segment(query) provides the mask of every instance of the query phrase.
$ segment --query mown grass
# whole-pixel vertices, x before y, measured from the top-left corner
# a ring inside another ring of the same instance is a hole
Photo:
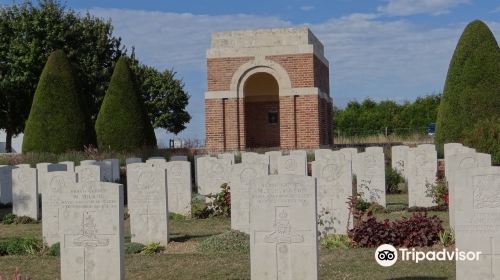
[[[170,221],[171,242],[163,253],[151,256],[139,255],[126,255],[125,259],[126,279],[174,279],[179,280],[202,279],[250,279],[250,257],[248,253],[231,250],[214,254],[205,250],[196,250],[197,244],[215,235],[227,232],[230,228],[230,220],[226,218],[211,218],[200,220],[191,219]],[[455,279],[455,264],[451,262],[421,262],[417,264],[410,262],[398,262],[393,267],[383,268],[374,261],[374,248],[326,249],[321,247],[320,254],[319,279]],[[32,280],[49,280],[60,279],[59,273],[59,258],[47,256],[2,256],[0,260],[0,275],[4,276],[11,275],[18,266],[23,273],[30,276]],[[0,224],[0,238],[8,238],[20,236],[35,236],[41,238],[41,224],[11,225]],[[409,212],[391,212],[389,213],[376,213],[377,217],[383,219],[397,219],[410,216]],[[387,199],[389,203],[404,203],[404,195],[389,195]],[[444,220],[447,226],[448,221],[446,212],[429,212],[430,216],[436,214]],[[126,240],[131,240],[128,219],[125,224],[125,230]]]

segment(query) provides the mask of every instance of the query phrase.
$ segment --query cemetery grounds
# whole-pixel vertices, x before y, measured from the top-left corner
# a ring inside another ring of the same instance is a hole
[[[174,279],[178,280],[191,279],[250,279],[250,257],[248,247],[248,241],[240,238],[232,238],[227,233],[230,229],[230,218],[213,217],[205,219],[188,219],[172,215],[169,224],[170,242],[166,249],[159,253],[150,255],[136,254],[125,254],[125,261],[126,279]],[[424,261],[419,263],[398,261],[393,267],[381,267],[375,261],[374,256],[375,248],[328,248],[320,245],[319,269],[320,279],[455,279],[455,263],[450,261]],[[0,275],[10,277],[18,266],[23,274],[31,276],[31,280],[49,280],[60,279],[60,270],[59,257],[49,256],[45,254],[35,253],[34,255],[18,256],[0,256]],[[35,224],[14,224],[8,225],[0,224],[0,240],[11,239],[18,237],[42,237],[42,223]],[[407,205],[407,194],[389,194],[387,197],[388,213],[376,213],[378,220],[389,219],[394,220],[404,216],[409,217],[412,213],[397,210]],[[443,227],[448,229],[448,212],[428,212],[429,216],[436,215],[443,220]],[[130,242],[129,218],[125,222],[125,245]],[[437,245],[433,248],[424,248],[421,250],[441,250],[442,246]],[[0,209],[1,217],[11,209]]]

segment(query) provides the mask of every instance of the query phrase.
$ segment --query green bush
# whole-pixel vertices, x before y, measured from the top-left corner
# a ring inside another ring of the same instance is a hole
[[[473,147],[479,152],[491,154],[492,158],[492,163],[498,165],[500,164],[500,117],[496,118],[490,118],[478,121],[471,130],[464,132],[463,141],[465,145]]]
[[[71,150],[82,150],[85,143],[86,135],[86,121],[85,116],[81,108],[80,98],[77,87],[77,83],[75,79],[71,65],[63,51],[59,50],[54,52],[50,55],[41,75],[33,100],[30,113],[24,131],[24,136],[22,148],[24,153],[31,152],[49,152],[58,154]]]
[[[161,243],[157,242],[153,242],[144,246],[143,251],[142,249],[141,254],[147,255],[151,255],[156,254],[164,250],[164,247],[159,244]]]
[[[204,201],[201,201],[193,197],[191,210],[192,216],[193,218],[198,219],[204,219],[208,218],[212,216],[213,212]]]
[[[333,234],[329,234],[320,240],[320,243],[321,247],[328,249],[348,249],[350,246],[350,240],[348,236],[347,235]]]
[[[391,194],[396,194],[401,193],[399,186],[400,183],[404,183],[405,181],[404,179],[398,171],[389,166],[386,166],[385,170],[386,186],[386,193]]]
[[[40,251],[42,247],[42,241],[34,237],[18,237],[16,238],[10,239],[7,241],[6,252],[7,255],[33,255]]]
[[[441,151],[443,143],[454,142],[462,142],[464,133],[472,129],[477,122],[489,118],[498,119],[500,115],[500,50],[493,34],[485,23],[479,20],[475,20],[467,25],[457,45],[450,63],[443,94],[439,108],[436,126],[436,142]],[[469,145],[475,148],[479,144],[489,140],[485,139],[471,138]]]
[[[98,147],[102,150],[124,151],[135,150],[145,145],[150,140],[151,129],[146,126],[144,106],[141,101],[137,87],[135,83],[135,78],[129,67],[127,58],[121,57],[117,62],[107,91],[100,109],[95,125]]]
[[[247,234],[237,231],[228,231],[221,234],[215,235],[208,238],[202,241],[198,244],[197,251],[201,253],[242,253],[244,254],[249,253],[249,237]]]
[[[169,215],[169,220],[172,221],[183,221],[187,219],[186,216],[176,213],[170,212]]]
[[[12,214],[13,213],[10,213],[6,214],[3,218],[3,219],[2,223],[7,225],[8,224],[13,224],[16,218],[16,215]]]
[[[50,256],[54,256],[56,257],[60,256],[60,243],[58,242],[49,247],[47,254]]]
[[[126,243],[125,246],[125,253],[128,254],[137,254],[141,253],[144,249],[145,247],[143,244],[139,243],[131,242],[133,243]]]
[[[213,213],[213,216],[217,216],[230,217],[231,215],[231,199],[230,186],[226,183],[225,183],[221,185],[221,191],[218,193],[214,195],[208,195],[208,198],[213,199],[209,206],[209,209],[211,209]]]
[[[38,221],[30,217],[26,216],[16,216],[14,220],[14,223],[17,224],[34,224]]]

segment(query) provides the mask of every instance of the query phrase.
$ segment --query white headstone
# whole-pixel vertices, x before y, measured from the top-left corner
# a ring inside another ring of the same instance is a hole
[[[357,162],[355,163],[357,152],[358,154],[357,148],[345,148],[338,150],[345,155],[346,155],[346,159],[350,160],[351,164],[352,175],[356,175],[356,168],[360,169],[359,168],[359,163]]]
[[[112,182],[116,182],[120,181],[120,161],[117,159],[108,159],[105,161],[109,161],[111,162],[112,170]]]
[[[449,158],[451,156],[455,154],[460,153],[474,152],[476,151],[463,145],[459,143],[447,143],[445,144],[444,145],[444,150],[445,170],[445,176],[447,177],[451,176],[451,171],[448,167],[453,163],[450,163]]]
[[[377,203],[386,208],[385,178],[385,171],[384,154],[376,150],[368,150],[367,152],[356,154],[356,159],[360,165],[357,176],[357,191],[362,194],[362,197],[365,201]]]
[[[408,203],[409,207],[431,207],[437,204],[433,202],[433,198],[428,196],[428,187],[436,183],[437,167],[437,154],[436,150],[432,150],[428,147],[420,145],[418,147],[409,149],[407,156],[408,161],[407,164],[407,169],[406,173],[408,177]]]
[[[60,222],[59,233],[61,240],[60,248],[61,252],[61,280],[78,279],[91,279],[100,280],[111,279],[124,280],[124,225],[123,186],[119,184],[99,182],[86,182],[70,185],[64,190],[61,196]]]
[[[64,171],[54,171],[46,173],[44,177],[47,184],[45,188],[42,192],[42,225],[43,241],[49,246],[61,241],[58,231],[61,225],[60,221],[61,199],[61,195],[64,190],[73,188],[76,183],[76,173]]]
[[[113,182],[113,164],[111,160],[103,160],[99,162],[99,164],[101,168],[101,173],[102,181],[107,182]]]
[[[199,165],[198,159],[202,157],[209,157],[209,155],[194,155],[193,159],[194,161],[194,166],[195,182],[195,186],[198,186],[198,163]]]
[[[454,229],[455,223],[455,218],[456,210],[455,212],[456,202],[456,187],[459,182],[458,176],[463,172],[468,169],[479,167],[489,167],[491,164],[491,156],[487,154],[476,153],[470,150],[468,153],[466,149],[463,149],[448,156],[447,160],[448,168],[448,173],[449,171],[447,178],[448,186],[449,214],[449,219],[450,227]]]
[[[97,165],[80,165],[82,166],[77,166],[75,167],[75,171],[77,175],[77,182],[81,183],[83,182],[87,182],[102,181],[101,172],[101,167]]]
[[[241,154],[241,161],[242,163],[246,163],[255,164],[255,163],[268,164],[269,166],[269,156],[265,154],[260,154],[252,152],[244,152],[242,153]]]
[[[287,156],[283,156],[278,159],[278,174],[283,175],[301,175],[306,176],[307,174],[305,168],[304,170],[305,161],[304,157],[300,155],[289,155]]]
[[[365,152],[381,153],[383,153],[383,147],[373,146],[371,147],[367,147],[365,148]]]
[[[174,155],[176,156],[171,156],[170,159],[170,161],[188,161],[188,157],[184,155]]]
[[[214,157],[201,157],[197,159],[198,185],[198,193],[204,195],[220,193],[221,189],[221,185],[228,182],[229,176],[231,169],[231,163],[229,159],[218,159]]]
[[[166,162],[168,162],[164,159],[166,158],[160,157],[152,157],[147,160],[146,159],[146,163],[154,164],[152,165],[154,166],[156,164],[162,164]]]
[[[61,171],[67,171],[67,166],[63,164],[40,163],[39,163],[37,164],[36,165],[37,173],[38,179],[37,177],[38,185],[38,191],[39,193],[43,193],[46,183],[45,176],[48,172]]]
[[[308,175],[307,162],[307,152],[303,150],[293,150],[289,152],[289,155],[292,156],[299,158],[302,158],[304,173],[306,175]],[[303,174],[299,174],[297,175],[301,175]]]
[[[457,172],[456,179],[457,184],[456,186],[455,231],[456,248],[468,252],[481,252],[479,260],[467,261],[456,261],[456,274],[457,280],[481,279],[496,279],[500,274],[500,167],[480,167],[467,169]]]
[[[157,167],[151,167],[151,165],[146,163],[135,163],[127,166],[127,186],[128,208],[130,215],[130,221],[131,241],[144,244],[148,244],[154,242],[159,242],[163,245],[167,245],[169,236],[168,227],[168,216],[167,175],[165,169]]]
[[[333,152],[331,149],[316,149],[314,152],[315,157],[315,161],[326,160],[330,159]]]
[[[343,153],[336,151],[326,160],[313,161],[312,166],[312,176],[317,179],[317,195],[318,207],[317,211],[319,222],[320,234],[347,234],[348,228],[352,228],[353,220],[347,205],[348,198],[352,195],[352,178],[351,165],[350,161]]]
[[[27,216],[37,220],[39,216],[38,198],[37,172],[36,168],[14,168],[12,171],[12,181],[13,203],[13,214],[20,216]]]
[[[397,171],[406,179],[408,178],[407,173],[406,175],[408,164],[408,155],[409,147],[407,146],[402,145],[398,146],[392,146],[391,151],[391,165],[393,169]]]
[[[316,186],[315,179],[307,176],[289,175],[271,175],[257,178],[251,189],[250,215],[251,219],[250,234],[251,279],[268,280],[287,279],[318,280],[318,241],[316,207]]]
[[[73,161],[62,161],[64,162],[59,162],[59,164],[67,165],[66,166],[66,171],[69,171],[74,172],[75,165]]]
[[[0,203],[5,204],[12,203],[12,167],[7,165],[0,165]]]
[[[138,158],[134,157],[135,158],[127,158],[126,161],[126,165],[134,163],[142,163],[142,158]]]
[[[31,167],[30,164],[19,164],[17,165],[16,166],[16,167],[21,168],[30,168]]]
[[[221,153],[223,154],[219,154],[218,153],[217,158],[222,159],[228,159],[232,162],[230,163],[233,164],[235,163],[235,157],[234,153]]]
[[[281,156],[282,156],[282,152],[280,151],[272,151],[264,153],[269,157],[269,174],[274,175],[278,174],[278,161]]]
[[[172,161],[165,164],[167,171],[168,202],[168,208],[169,212],[171,212],[183,215],[190,215],[191,211],[191,163],[188,161]]]
[[[99,163],[98,161],[94,160],[82,160],[84,161],[80,161],[80,165],[98,165]]]
[[[230,179],[231,195],[231,229],[241,231],[249,234],[250,218],[250,188],[252,187],[251,183],[254,179],[268,175],[268,166],[265,164],[253,164],[241,163],[233,165]]]

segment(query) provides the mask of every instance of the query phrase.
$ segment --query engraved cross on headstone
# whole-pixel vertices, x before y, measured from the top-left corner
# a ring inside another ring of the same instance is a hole
[[[495,259],[500,257],[500,253],[495,253],[494,242],[494,237],[489,237],[489,245],[490,251],[487,255],[483,252],[482,251],[481,255],[489,257],[490,261],[490,275],[489,279],[494,280],[494,279],[498,279],[494,272],[494,266],[500,264],[496,264]]]
[[[276,271],[276,280],[288,280],[292,279],[291,271],[292,265],[291,260],[290,245],[293,243],[304,243],[304,235],[301,233],[307,233],[310,231],[302,231],[292,230],[292,226],[290,222],[288,207],[280,206],[276,206],[275,209],[274,231],[271,232],[264,235],[263,241],[266,243],[271,243],[276,245],[275,254],[277,268]]]
[[[76,235],[70,234],[65,234],[64,238],[66,247],[83,248],[83,255],[81,261],[83,264],[84,280],[92,280],[97,278],[94,270],[96,260],[93,257],[93,253],[97,248],[110,246],[109,239],[107,236],[111,236],[115,234],[98,234],[94,218],[96,212],[87,211],[82,214],[82,223],[81,234]]]

